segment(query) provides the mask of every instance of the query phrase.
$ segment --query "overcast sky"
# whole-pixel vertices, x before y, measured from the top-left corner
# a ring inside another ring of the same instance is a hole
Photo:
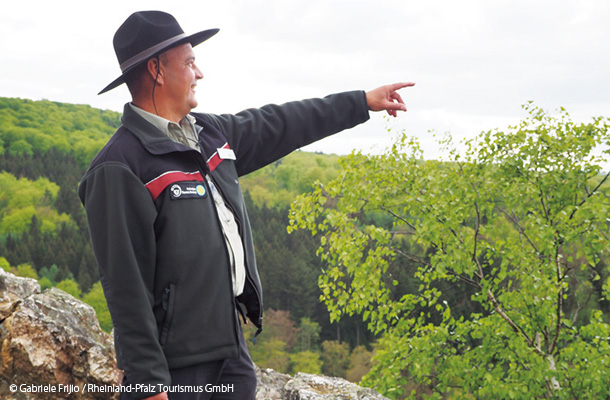
[[[187,34],[210,28],[220,28],[219,34],[195,48],[198,65],[206,77],[198,84],[199,111],[216,113],[237,112],[243,109],[356,89],[369,90],[386,83],[412,80],[417,86],[400,91],[409,111],[388,122],[380,113],[360,127],[314,144],[306,149],[346,155],[353,149],[378,153],[392,141],[385,127],[406,131],[421,140],[428,158],[435,158],[436,147],[429,131],[450,132],[455,138],[470,137],[492,128],[503,128],[526,117],[520,106],[530,100],[551,111],[564,106],[576,121],[589,121],[592,116],[610,116],[610,0],[461,0],[421,1],[399,0],[196,0],[171,1],[111,0],[91,2],[79,0],[31,1],[4,0],[0,19],[0,96],[39,99],[90,105],[99,108],[121,111],[130,94],[124,86],[98,97],[97,93],[121,73],[111,44],[115,30],[134,11],[157,8],[174,14]]]

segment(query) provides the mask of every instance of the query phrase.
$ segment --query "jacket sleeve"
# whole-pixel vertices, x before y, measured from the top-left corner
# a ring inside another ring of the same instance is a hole
[[[153,287],[156,253],[154,226],[156,210],[150,194],[138,178],[123,164],[116,162],[107,162],[99,165],[85,175],[79,187],[79,195],[85,207],[92,244],[99,270],[102,284],[115,329],[115,344],[119,366],[124,370],[129,383],[133,385],[167,385],[171,382],[167,364],[158,339],[158,330],[153,311]],[[151,392],[142,394],[138,397],[151,396]]]
[[[236,154],[236,164],[239,175],[244,175],[270,163],[299,148],[341,131],[355,126],[369,119],[365,91],[354,91],[331,95],[320,99],[311,99],[286,103],[282,105],[267,105],[259,109],[249,109],[234,115],[218,115],[210,116],[213,122],[227,137],[230,145]]]

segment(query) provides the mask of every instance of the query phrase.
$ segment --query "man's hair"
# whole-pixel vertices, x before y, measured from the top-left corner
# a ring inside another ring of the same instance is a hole
[[[139,92],[141,90],[142,82],[145,73],[147,73],[147,65],[148,61],[142,63],[126,73],[125,72],[124,79],[126,84],[129,90],[132,94],[132,96]]]

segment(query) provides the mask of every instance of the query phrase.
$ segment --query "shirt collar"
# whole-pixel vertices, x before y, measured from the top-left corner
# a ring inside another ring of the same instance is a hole
[[[169,136],[170,136],[170,127],[177,127],[184,130],[186,126],[194,130],[195,118],[188,113],[180,122],[180,124],[171,121],[159,116],[146,111],[136,106],[132,103],[129,103],[129,105],[132,109],[135,112],[162,132]]]
[[[196,121],[194,117],[188,114],[181,120],[179,124],[159,116],[146,111],[138,107],[131,103],[129,103],[130,108],[137,114],[174,141],[200,151],[198,145],[198,133],[195,125]]]

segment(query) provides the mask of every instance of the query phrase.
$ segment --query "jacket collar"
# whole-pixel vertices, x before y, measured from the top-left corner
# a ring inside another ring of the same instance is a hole
[[[159,129],[136,113],[128,103],[125,104],[123,114],[121,118],[122,125],[133,134],[150,153],[156,155],[174,152],[181,152],[196,151],[189,147],[175,142]]]

